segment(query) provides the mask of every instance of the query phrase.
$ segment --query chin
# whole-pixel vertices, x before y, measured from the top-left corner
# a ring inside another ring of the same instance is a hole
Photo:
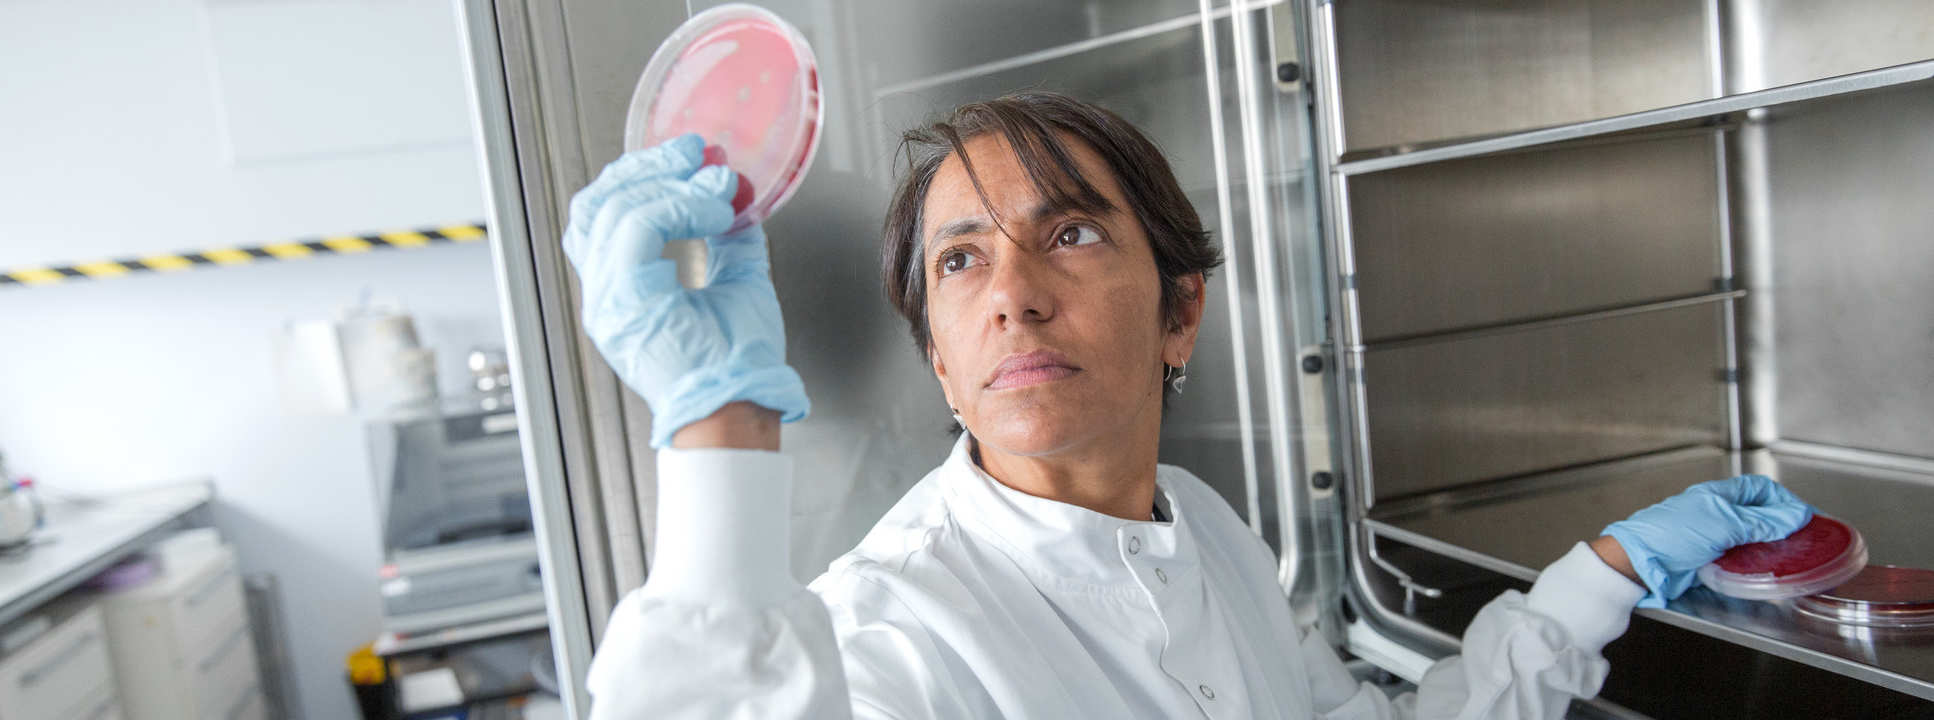
[[[1097,429],[1099,424],[1077,412],[1068,412],[1069,406],[1060,404],[1048,405],[1033,404],[1024,406],[1004,408],[983,415],[974,434],[976,440],[1008,454],[1022,456],[1045,456],[1078,444]]]

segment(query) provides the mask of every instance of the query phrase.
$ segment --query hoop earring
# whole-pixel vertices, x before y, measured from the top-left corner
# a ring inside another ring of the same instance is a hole
[[[1186,370],[1188,361],[1184,361],[1183,365],[1178,367],[1174,366],[1166,366],[1164,378],[1163,382],[1170,385],[1177,394],[1183,393],[1183,385],[1187,379]]]

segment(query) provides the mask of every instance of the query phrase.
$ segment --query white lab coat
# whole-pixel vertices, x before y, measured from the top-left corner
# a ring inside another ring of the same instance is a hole
[[[1127,521],[1014,491],[974,465],[964,436],[949,458],[909,491],[860,543],[806,589],[786,572],[791,463],[777,453],[723,450],[661,451],[658,549],[651,581],[618,604],[589,672],[593,718],[1186,718],[1561,718],[1571,697],[1595,695],[1609,669],[1600,649],[1623,632],[1642,589],[1605,565],[1582,543],[1546,569],[1528,595],[1509,590],[1482,610],[1464,634],[1464,654],[1433,665],[1417,693],[1391,700],[1373,686],[1355,682],[1322,637],[1294,625],[1267,547],[1206,484],[1178,467],[1158,467],[1158,500],[1170,522]]]

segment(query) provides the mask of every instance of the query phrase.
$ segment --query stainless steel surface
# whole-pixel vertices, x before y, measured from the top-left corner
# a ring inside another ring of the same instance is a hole
[[[1730,71],[1729,92],[1750,91],[1930,59],[1934,59],[1934,16],[1925,0],[1844,0],[1828,3],[1811,0],[1733,0],[1727,4],[1729,31],[1738,57]]]
[[[1747,118],[1736,131],[1725,134],[1725,168],[1729,193],[1730,238],[1736,287],[1773,289],[1775,242],[1771,231],[1772,204],[1764,123],[1757,121],[1768,112],[1759,109],[1745,114]],[[1776,403],[1777,351],[1774,334],[1777,292],[1753,292],[1735,303],[1735,347],[1738,365],[1744,369],[1739,382],[1739,447],[1762,447],[1779,437]]]
[[[1934,417],[1934,299],[1914,271],[1934,265],[1919,237],[1928,224],[1930,93],[1929,15],[1898,1],[1813,6],[1772,0],[1674,4],[1362,2],[1313,2],[1312,77],[1332,287],[1330,340],[1342,350],[1347,382],[1335,392],[1348,514],[1353,604],[1369,623],[1431,653],[1449,652],[1468,615],[1437,627],[1422,619],[1431,603],[1480,605],[1499,588],[1466,589],[1379,549],[1373,534],[1410,543],[1417,558],[1455,559],[1526,581],[1575,541],[1690,482],[1769,468],[1821,504],[1907,507],[1878,533],[1912,533],[1934,471],[1924,429]],[[1693,600],[1643,617],[1731,644],[1759,667],[1779,656],[1929,699],[1934,661],[1890,639],[1789,636],[1791,626]],[[1682,96],[1611,109],[1594,103],[1622,73]],[[1407,616],[1404,585],[1377,560],[1444,595]],[[1589,243],[1573,254],[1527,252],[1526,245],[1551,238]],[[1592,56],[1649,43],[1648,57],[1610,64]],[[1672,22],[1671,31],[1619,37],[1616,28]],[[1507,517],[1489,512],[1550,495],[1563,495]],[[1653,663],[1661,646],[1641,639],[1647,653],[1617,663]],[[1802,664],[1770,674],[1806,683]],[[1769,446],[1781,452],[1731,453],[1720,448]],[[1698,473],[1673,474],[1671,463],[1700,465]],[[1415,532],[1427,520],[1443,533]]]
[[[1920,62],[1894,67],[1634,113],[1400,153],[1338,162],[1333,170],[1345,174],[1365,173],[1580,139],[1646,129],[1707,122],[1752,109],[1817,101],[1862,92],[1923,83],[1934,78],[1934,62]]]
[[[1594,536],[1606,525],[1697,482],[1729,476],[1735,457],[1716,448],[1692,448],[1566,472],[1446,492],[1380,505],[1369,523],[1374,532],[1526,581],[1575,543]],[[1934,644],[1899,633],[1843,631],[1798,617],[1789,604],[1733,600],[1702,589],[1673,602],[1667,610],[1641,610],[1640,615],[1737,642],[1760,650],[1934,701]],[[1934,545],[1926,542],[1925,518],[1934,515],[1934,475],[1861,464],[1828,461],[1762,450],[1745,453],[1739,459],[1749,470],[1775,477],[1825,512],[1843,519],[1863,533],[1874,563],[1934,568]]]
[[[915,92],[930,88],[948,85],[976,77],[995,74],[1044,63],[1114,45],[1129,44],[1153,36],[1200,25],[1203,19],[1220,19],[1229,17],[1233,7],[1209,7],[1210,3],[1200,3],[1200,13],[1165,18],[1146,24],[1097,35],[1022,53],[878,87],[874,91],[876,96]],[[1258,0],[1254,2],[1239,3],[1252,10],[1280,4],[1286,0]]]
[[[1726,395],[1718,374],[1724,366],[1721,304],[1709,302],[1660,310],[1369,351],[1362,354],[1370,460],[1377,501],[1484,480],[1696,444],[1716,444],[1723,439]]]
[[[1934,244],[1926,241],[1934,222],[1934,131],[1934,88],[1915,87],[1857,97],[1787,113],[1770,113],[1765,122],[1771,205],[1773,329],[1776,358],[1776,414],[1781,438],[1934,458],[1934,284],[1927,280],[1934,263]]]
[[[1362,334],[1368,342],[1583,312],[1706,293],[1723,274],[1721,221],[1714,135],[1704,131],[1459,160],[1356,176],[1351,183],[1351,221]]]
[[[1260,142],[1253,162],[1247,151],[1222,157],[1233,177],[1219,183],[1206,98],[1220,97],[1225,138],[1245,138],[1241,128],[1233,28],[1226,15],[1212,23],[1224,42],[1219,45],[1221,90],[1207,86],[1200,23],[989,74],[968,76],[947,84],[881,97],[875,106],[877,127],[905,128],[955,104],[1027,88],[1055,90],[1100,103],[1137,125],[1165,151],[1178,177],[1224,251],[1236,257],[1238,270],[1212,282],[1203,325],[1192,359],[1188,391],[1172,399],[1164,417],[1163,461],[1185,466],[1218,490],[1240,513],[1249,509],[1246,456],[1254,452],[1259,486],[1276,487],[1283,459],[1272,450],[1268,425],[1251,425],[1255,444],[1245,449],[1237,392],[1247,383],[1254,412],[1268,408],[1266,369],[1270,367],[1261,342],[1244,344],[1246,357],[1237,357],[1231,321],[1241,320],[1246,338],[1262,338],[1288,318],[1264,318],[1257,299],[1275,294],[1259,287],[1265,258],[1250,238],[1254,217],[1249,209],[1259,200],[1276,210],[1272,232],[1284,232],[1284,244],[1306,247],[1314,243],[1308,216],[1298,210],[1302,191],[1295,143],[1308,137],[1275,121],[1296,105],[1294,97],[1258,97],[1259,106],[1272,109],[1258,121],[1256,142],[1225,145],[1232,153]],[[1265,537],[1279,543],[1277,505],[1256,503],[1263,518],[1253,518]],[[1234,227],[1222,227],[1218,193],[1229,191]],[[1260,194],[1249,192],[1249,164],[1258,163],[1265,184]],[[914,383],[918,393],[930,393],[929,379]],[[1241,288],[1235,296],[1227,290],[1231,280]],[[1286,262],[1279,249],[1269,262]],[[1247,368],[1239,383],[1235,367]]]
[[[1421,0],[1335,2],[1344,149],[1351,151],[1411,145],[1558,125],[1671,106],[1713,97],[1708,26],[1712,21],[1706,4],[1669,0],[1495,0],[1480,3]]]
[[[1195,0],[1088,0],[1043,3],[1030,0],[997,0],[969,3],[861,0],[838,4],[837,12],[850,12],[868,27],[892,30],[848,38],[851,54],[867,65],[865,71],[853,79],[875,89],[908,89],[943,75],[971,67],[1054,51],[1058,48],[1131,32],[1154,25],[1181,21],[1176,27],[1190,27],[1199,5]]]

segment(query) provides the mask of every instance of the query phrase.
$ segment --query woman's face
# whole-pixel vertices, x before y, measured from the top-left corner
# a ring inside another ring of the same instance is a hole
[[[1083,175],[1114,207],[1103,215],[1047,205],[1002,136],[990,133],[963,143],[987,196],[984,204],[958,157],[949,157],[935,173],[923,206],[924,267],[934,369],[949,402],[978,441],[1011,455],[1040,456],[1127,439],[1136,427],[1159,427],[1163,365],[1182,365],[1191,352],[1201,308],[1201,275],[1184,278],[1195,286],[1196,301],[1183,308],[1181,328],[1167,331],[1160,307],[1161,286],[1150,243],[1106,163],[1081,141],[1063,139]]]

